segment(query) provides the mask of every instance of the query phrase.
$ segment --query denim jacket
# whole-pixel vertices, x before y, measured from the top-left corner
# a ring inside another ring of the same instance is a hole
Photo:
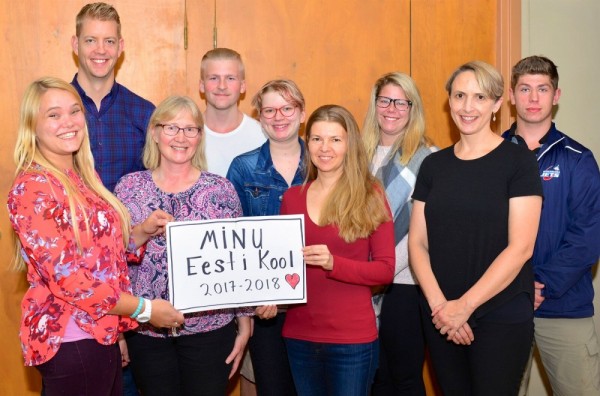
[[[235,188],[241,202],[244,216],[255,216],[278,215],[284,192],[290,187],[285,180],[274,167],[270,151],[269,140],[261,146],[253,150],[238,156],[233,160],[228,170],[227,177]],[[304,164],[305,146],[303,141],[299,138],[301,149],[300,161],[291,185],[293,186],[302,184],[304,177]]]

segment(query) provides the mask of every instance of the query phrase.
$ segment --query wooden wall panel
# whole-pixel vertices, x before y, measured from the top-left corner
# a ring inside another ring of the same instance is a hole
[[[521,45],[521,0],[498,0],[497,27],[496,65],[498,69],[504,77],[504,83],[505,99],[499,111],[500,117],[496,125],[496,132],[501,133],[509,128],[516,118],[514,107],[510,104],[509,93],[512,67],[522,58]]]
[[[0,348],[3,352],[0,367],[0,395],[39,395],[41,386],[37,369],[24,368],[18,340],[18,328],[20,317],[20,301],[27,286],[24,274],[10,270],[13,254],[12,236],[5,203],[14,173],[14,167],[12,159],[18,121],[19,104],[25,87],[36,78],[46,75],[53,75],[71,81],[77,68],[69,40],[75,33],[75,16],[87,1],[77,0],[48,1],[28,0],[20,1],[0,0],[0,22],[3,38],[0,42],[0,50],[3,56],[0,62],[0,73],[4,76],[0,98],[4,135],[0,145],[0,244],[0,251],[4,252],[0,259]],[[183,45],[183,24],[184,0],[115,0],[111,2],[120,14],[125,45],[116,80],[155,103],[172,93],[185,93],[186,66]]]
[[[449,114],[448,96],[444,88],[447,79],[455,68],[464,63],[473,60],[483,60],[495,66],[497,42],[496,33],[498,5],[499,0],[466,0],[462,1],[438,0],[416,0],[411,2],[412,27],[411,36],[411,63],[412,75],[419,87],[425,106],[427,132],[439,147],[446,147],[458,140],[458,133]]]
[[[409,0],[386,0],[375,2],[365,2],[360,0],[334,1],[323,0],[317,1],[262,0],[256,1],[234,0],[218,0],[216,12],[217,38],[218,46],[232,48],[240,52],[246,65],[247,93],[240,107],[249,114],[252,110],[250,104],[251,98],[266,81],[276,78],[291,78],[298,84],[305,96],[308,114],[322,104],[333,103],[346,106],[355,116],[359,125],[363,122],[372,85],[379,76],[389,71],[400,70],[409,73],[410,49]],[[199,63],[203,54],[213,47],[212,27],[215,9],[213,0],[188,1],[188,14],[190,37],[190,47],[188,55],[188,69],[195,72],[189,74],[188,84],[197,87],[199,78]]]
[[[251,114],[250,99],[263,83],[274,78],[291,78],[297,82],[305,95],[309,113],[322,104],[335,103],[348,107],[362,126],[372,83],[383,73],[396,70],[413,74],[425,101],[428,132],[439,146],[444,147],[457,139],[447,109],[447,96],[443,88],[448,75],[459,64],[472,59],[481,59],[492,63],[515,62],[514,49],[506,53],[507,37],[514,43],[515,11],[521,0],[382,0],[374,3],[357,0],[323,0],[301,1],[277,0],[111,0],[121,15],[125,48],[116,79],[156,104],[170,94],[187,94],[204,106],[198,92],[200,58],[213,46],[213,27],[216,14],[217,45],[237,49],[246,62],[248,91],[241,103],[241,109]],[[39,395],[40,384],[36,369],[24,369],[17,339],[21,297],[27,286],[23,274],[9,270],[13,254],[8,220],[4,201],[14,174],[12,156],[16,134],[19,103],[25,86],[39,76],[50,74],[70,80],[77,68],[69,43],[75,29],[75,16],[86,0],[41,1],[37,0],[0,0],[0,24],[2,31],[0,70],[5,77],[0,102],[3,110],[4,134],[0,147],[0,247],[5,253],[0,260],[0,343],[3,353],[0,369],[0,395]],[[188,46],[184,49],[184,31],[187,10]],[[428,380],[428,395],[436,394]]]

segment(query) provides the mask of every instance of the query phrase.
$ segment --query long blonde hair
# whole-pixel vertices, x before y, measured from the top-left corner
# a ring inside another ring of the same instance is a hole
[[[66,91],[72,94],[83,111],[84,108],[80,96],[72,85],[60,79],[53,77],[43,77],[31,83],[25,91],[21,106],[17,140],[14,153],[14,159],[17,174],[27,171],[38,172],[32,165],[35,161],[44,171],[56,178],[66,191],[68,199],[71,221],[77,221],[76,208],[86,206],[78,189],[64,172],[47,159],[37,147],[36,136],[36,131],[42,96],[52,89],[56,89]],[[94,169],[94,163],[91,151],[87,126],[85,124],[83,141],[78,151],[73,154],[74,171],[78,173],[88,187],[116,210],[120,218],[124,246],[128,244],[130,227],[129,214],[127,210],[122,204],[100,181]],[[21,246],[18,236],[15,240],[16,246],[16,264],[18,268],[24,268],[25,264],[21,255]],[[72,224],[77,244],[81,249],[80,227],[76,224]],[[84,216],[84,229],[90,231],[89,219]]]
[[[377,117],[376,100],[383,88],[388,85],[394,85],[401,88],[404,92],[407,98],[412,104],[409,110],[409,121],[402,136],[395,141],[390,152],[392,156],[400,150],[400,163],[406,166],[420,146],[431,146],[431,141],[425,136],[425,120],[423,104],[419,91],[413,79],[409,76],[400,72],[392,72],[384,75],[377,80],[372,88],[369,106],[367,112],[363,126],[362,133],[368,160],[371,161],[376,153],[377,147],[380,141],[380,129]]]
[[[319,221],[319,225],[335,224],[339,230],[339,236],[349,243],[359,238],[366,238],[382,223],[391,219],[385,205],[384,189],[378,181],[369,171],[367,158],[357,123],[349,111],[339,105],[326,105],[320,107],[312,113],[307,122],[306,137],[309,147],[312,127],[314,123],[322,121],[339,124],[348,134],[348,147],[343,163],[343,172],[325,201]],[[305,183],[316,179],[318,175],[318,170],[311,160],[306,160],[307,172]]]

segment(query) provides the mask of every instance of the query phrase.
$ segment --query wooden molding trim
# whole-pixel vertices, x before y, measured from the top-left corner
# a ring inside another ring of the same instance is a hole
[[[497,122],[497,132],[500,133],[509,128],[514,121],[514,117],[511,113],[511,107],[509,96],[511,68],[521,57],[521,0],[497,0],[498,17],[497,30],[496,66],[504,78],[504,101],[499,112],[499,116]]]

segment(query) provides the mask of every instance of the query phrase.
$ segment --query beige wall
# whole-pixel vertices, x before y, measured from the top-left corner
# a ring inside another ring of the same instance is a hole
[[[552,59],[558,65],[560,78],[559,84],[562,94],[555,120],[558,129],[566,133],[592,150],[597,161],[600,157],[600,134],[598,130],[598,104],[600,104],[600,82],[597,78],[597,66],[600,62],[600,23],[600,2],[596,0],[522,0],[522,56],[542,54]],[[528,395],[537,396],[552,394],[543,380],[536,363],[534,365]],[[600,312],[600,277],[597,273],[593,282],[596,291],[595,306],[596,313]],[[600,335],[600,321],[596,315],[596,332]]]

